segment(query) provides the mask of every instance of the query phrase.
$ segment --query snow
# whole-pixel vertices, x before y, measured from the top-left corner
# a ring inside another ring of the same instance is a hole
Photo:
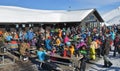
[[[102,16],[106,23],[109,23],[109,25],[120,24],[120,7],[117,8],[107,13]]]
[[[110,57],[110,61],[114,64],[109,68],[104,68],[102,67],[104,63],[104,61],[105,60],[101,59],[97,62],[90,65],[89,69],[85,70],[88,71],[120,71],[120,62],[119,64],[120,60],[120,55],[116,54],[118,55],[115,57],[111,56],[113,55],[113,52],[110,52],[109,59]]]
[[[12,6],[0,6],[0,22],[15,22],[19,23],[20,21],[20,23],[29,22],[76,22],[74,21],[78,22],[82,21],[85,17],[93,11],[94,11],[94,9],[90,9],[78,10],[71,11],[61,10],[41,10],[31,9],[18,7]]]
[[[118,8],[120,9],[120,5]]]

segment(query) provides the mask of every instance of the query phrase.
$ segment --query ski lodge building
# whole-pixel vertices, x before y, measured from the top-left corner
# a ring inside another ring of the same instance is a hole
[[[9,6],[0,6],[0,30],[10,29],[9,28],[12,30],[18,28],[18,29],[21,28],[34,27],[36,29],[40,27],[41,26],[45,28],[46,27],[51,26],[60,27],[60,28],[64,27],[79,26],[93,28],[93,27],[97,27],[99,28],[101,23],[104,22],[104,21],[96,9],[89,9],[73,10],[39,10],[23,8],[19,7]]]

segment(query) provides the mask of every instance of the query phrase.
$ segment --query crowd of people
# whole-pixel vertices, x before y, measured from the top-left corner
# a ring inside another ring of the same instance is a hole
[[[30,27],[29,30],[24,30],[14,31],[10,32],[12,31],[7,32],[9,31],[0,32],[0,41],[1,41],[7,45],[10,45],[10,49],[13,51],[19,51],[22,56],[26,57],[26,54],[27,50],[33,47],[34,47],[38,50],[37,53],[38,56],[41,61],[43,61],[45,60],[45,56],[47,52],[50,52],[51,55],[57,54],[63,57],[67,57],[72,58],[74,55],[77,59],[78,58],[82,55],[81,63],[81,71],[84,69],[85,69],[85,62],[91,60],[95,60],[97,56],[98,57],[100,58],[103,57],[104,59],[104,66],[102,67],[109,67],[112,65],[112,61],[111,63],[108,57],[109,53],[109,51],[113,49],[112,48],[114,45],[114,50],[113,56],[116,57],[116,52],[118,52],[120,56],[120,38],[118,33],[117,33],[119,30],[116,25],[108,27],[104,26],[103,26],[99,29],[96,27],[92,28],[94,29],[88,28],[84,28],[80,26],[74,27],[67,27],[57,28],[53,27],[46,29],[45,29],[41,27],[36,31],[33,30],[33,27]],[[84,71],[86,70],[83,70]]]

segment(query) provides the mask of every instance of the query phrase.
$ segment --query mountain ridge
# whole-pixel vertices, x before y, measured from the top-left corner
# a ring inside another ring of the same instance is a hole
[[[116,25],[120,24],[120,6],[118,6],[118,8],[112,10],[102,15],[102,16],[104,20],[107,24],[108,25],[112,25],[116,24]]]

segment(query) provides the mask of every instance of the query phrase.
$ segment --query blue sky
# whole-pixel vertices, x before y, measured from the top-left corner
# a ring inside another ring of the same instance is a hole
[[[27,8],[38,9],[53,10],[67,10],[72,9],[70,10],[82,9],[91,8],[95,8],[101,13],[103,13],[111,10],[118,7],[119,5],[120,7],[120,0],[0,0],[0,5],[14,6],[18,6]]]

